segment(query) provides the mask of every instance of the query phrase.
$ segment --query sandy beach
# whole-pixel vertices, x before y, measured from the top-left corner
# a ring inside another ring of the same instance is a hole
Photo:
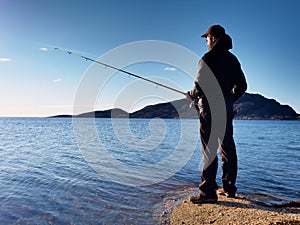
[[[203,225],[207,224],[222,225],[286,225],[300,225],[300,207],[271,207],[259,205],[252,201],[248,200],[241,196],[237,196],[236,198],[228,198],[224,196],[219,196],[218,203],[210,204],[194,204],[188,200],[183,200],[178,206],[174,207],[168,218],[164,219],[161,224],[184,225],[182,224],[191,225]]]

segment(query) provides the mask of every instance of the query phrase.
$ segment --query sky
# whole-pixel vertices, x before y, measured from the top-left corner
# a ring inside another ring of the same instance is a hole
[[[82,84],[93,69],[94,76],[106,76],[106,80],[101,83],[90,81],[91,89],[96,87],[92,102],[95,110],[117,107],[130,111],[134,111],[148,104],[178,99],[185,96],[173,92],[119,73],[113,73],[109,69],[98,66],[99,70],[95,72],[95,65],[91,62],[54,50],[57,47],[77,52],[91,58],[107,59],[112,65],[123,65],[123,61],[127,63],[125,69],[145,77],[150,78],[184,91],[191,90],[194,80],[179,66],[164,61],[152,62],[142,61],[143,57],[147,59],[148,50],[143,50],[140,63],[136,60],[130,65],[131,60],[135,57],[137,44],[152,41],[156,43],[166,43],[171,46],[176,45],[189,51],[199,58],[207,51],[206,42],[201,36],[213,24],[221,24],[233,40],[233,53],[238,57],[247,80],[249,93],[257,93],[269,98],[275,99],[282,104],[289,104],[296,112],[300,113],[299,64],[300,43],[297,39],[300,35],[300,24],[298,16],[300,2],[296,0],[280,1],[247,1],[157,0],[48,0],[0,0],[0,97],[0,117],[41,117],[62,114],[74,114],[73,107]],[[159,56],[169,53],[170,57],[176,57],[177,62],[184,62],[189,60],[175,51],[159,52],[156,47],[153,51]],[[197,72],[197,63],[190,59],[193,63],[190,70]],[[105,57],[115,50],[119,57]],[[128,45],[133,51],[118,52]]]

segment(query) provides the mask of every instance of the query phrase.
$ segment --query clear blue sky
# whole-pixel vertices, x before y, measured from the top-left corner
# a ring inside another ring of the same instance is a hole
[[[221,24],[232,37],[234,47],[232,51],[239,59],[246,76],[249,87],[248,92],[253,93],[259,93],[269,98],[274,98],[282,104],[289,104],[300,114],[300,89],[299,62],[300,42],[299,1],[240,1],[164,0],[100,0],[96,1],[86,0],[79,1],[65,0],[0,0],[0,74],[1,78],[0,87],[0,116],[47,116],[57,114],[72,114],[72,107],[77,88],[81,80],[91,63],[65,55],[53,50],[54,47],[62,47],[83,53],[90,57],[99,57],[108,51],[121,45],[136,41],[149,40],[158,40],[172,42],[187,48],[196,53],[200,58],[206,51],[206,41],[199,36],[212,24]],[[151,70],[151,63],[135,67],[128,68],[141,75],[146,76],[154,72],[156,76],[173,76],[179,71],[165,70],[166,66],[153,66]],[[190,79],[180,78],[184,91],[189,90],[193,84]],[[98,104],[97,108],[109,108],[109,98],[105,105]],[[174,98],[180,98],[179,95],[174,94]],[[129,84],[134,78],[128,78]],[[122,80],[122,84],[126,85],[126,80]],[[137,88],[136,94],[142,91]]]

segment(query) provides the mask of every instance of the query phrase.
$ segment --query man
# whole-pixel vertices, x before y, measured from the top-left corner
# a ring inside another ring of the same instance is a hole
[[[212,25],[204,35],[200,36],[207,39],[208,52],[199,60],[199,69],[193,89],[187,92],[187,98],[193,100],[197,99],[198,101],[200,124],[200,132],[204,165],[201,174],[202,182],[199,187],[200,191],[199,195],[190,197],[190,200],[195,203],[216,202],[218,197],[216,191],[220,194],[226,195],[228,197],[235,197],[237,188],[235,186],[237,174],[237,160],[236,149],[233,137],[233,127],[232,123],[233,117],[233,103],[244,94],[247,88],[245,77],[238,60],[229,50],[232,48],[232,40],[223,27],[219,25]],[[218,189],[216,181],[216,177],[218,165],[217,150],[219,147],[222,160],[222,180],[223,188]],[[222,121],[222,116],[224,119],[224,129],[220,129],[216,126],[212,127],[212,124],[217,121]],[[218,89],[222,96],[221,101],[217,101],[217,97]],[[216,83],[210,82],[215,79]]]

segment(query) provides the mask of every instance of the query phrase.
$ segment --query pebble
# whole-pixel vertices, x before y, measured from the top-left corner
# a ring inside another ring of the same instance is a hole
[[[166,214],[167,216],[167,212],[163,211],[160,216],[160,217],[164,217]]]

